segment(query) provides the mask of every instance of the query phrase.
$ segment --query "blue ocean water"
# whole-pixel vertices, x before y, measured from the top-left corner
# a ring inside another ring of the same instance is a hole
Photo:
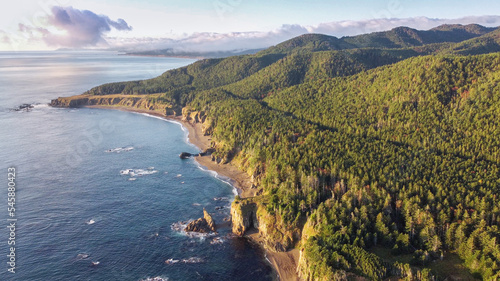
[[[79,94],[92,87],[107,82],[152,78],[169,69],[189,64],[194,60],[169,58],[130,57],[108,52],[27,52],[23,53],[0,53],[0,157],[4,176],[0,207],[0,258],[2,266],[0,280],[142,280],[155,277],[171,280],[272,280],[272,270],[264,260],[261,250],[244,239],[231,237],[229,226],[223,226],[215,236],[189,236],[177,229],[189,220],[201,217],[203,208],[212,213],[216,222],[222,224],[229,215],[229,206],[234,197],[233,187],[197,165],[193,159],[180,160],[178,156],[181,151],[197,152],[197,148],[187,142],[187,132],[178,124],[149,116],[126,112],[97,109],[62,109],[47,107],[47,103],[55,97]],[[10,166],[16,168],[16,225],[15,236],[16,274],[8,272],[8,239],[7,170]],[[31,111],[12,111],[11,109],[23,103],[36,103]]]

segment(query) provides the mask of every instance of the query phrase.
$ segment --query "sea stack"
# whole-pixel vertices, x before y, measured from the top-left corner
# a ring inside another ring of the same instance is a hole
[[[204,216],[203,217],[193,221],[188,224],[185,229],[186,232],[196,232],[203,233],[216,232],[216,226],[214,221],[211,215],[204,208],[203,211]]]
[[[211,231],[215,232],[216,230],[216,226],[214,221],[211,215],[207,212],[205,208],[203,208],[204,218],[206,220],[207,224]]]

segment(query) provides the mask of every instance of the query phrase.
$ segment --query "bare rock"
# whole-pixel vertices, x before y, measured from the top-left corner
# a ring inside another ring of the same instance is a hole
[[[211,231],[215,232],[216,231],[216,227],[215,222],[210,214],[204,208],[203,210],[204,216],[205,221],[206,219],[207,224]]]
[[[207,223],[207,222],[204,218],[200,218],[196,220],[191,222],[186,226],[185,231],[188,232],[194,232],[205,233],[209,233],[211,230]]]
[[[204,215],[203,217],[193,221],[188,224],[185,229],[186,232],[194,232],[205,233],[214,232],[216,231],[216,227],[215,222],[210,214],[204,209],[203,210]]]

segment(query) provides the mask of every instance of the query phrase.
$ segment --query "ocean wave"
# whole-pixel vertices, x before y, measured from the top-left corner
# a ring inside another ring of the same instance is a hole
[[[166,281],[170,279],[167,277],[159,276],[155,276],[157,277],[146,277],[145,279],[141,279],[138,281]]]
[[[172,224],[171,227],[172,230],[178,232],[183,232],[184,230],[191,221],[193,221],[194,220],[189,220],[187,221],[179,221]]]
[[[214,238],[210,241],[211,246],[212,245],[223,244],[226,240],[224,238],[218,237],[216,237]]]
[[[171,265],[179,263],[191,264],[200,263],[204,263],[205,261],[205,260],[199,257],[192,257],[185,259],[180,259],[182,260],[170,258],[166,260],[165,259],[165,263]]]
[[[161,117],[146,113],[136,113],[147,117],[158,119],[167,122],[179,125],[184,133],[185,135],[185,142],[190,145],[199,150],[201,149],[196,146],[189,141],[189,130],[180,122],[175,120],[167,119],[163,117]]]
[[[181,262],[186,263],[201,263],[205,262],[204,259],[197,257],[191,257],[187,259],[182,259]]]
[[[232,187],[232,191],[235,196],[238,195],[238,191],[234,184],[234,180],[228,177],[223,176],[219,174],[215,171],[207,169],[206,167],[202,165],[195,161],[196,164],[198,168],[199,169],[205,172],[210,174],[215,178],[223,182]]]
[[[163,238],[166,240],[171,239],[167,236],[163,236],[165,235],[160,234],[160,230],[155,230],[157,231],[149,232],[144,234],[143,237],[146,240],[155,240]]]
[[[79,253],[78,255],[77,253],[76,260],[83,260],[88,259],[90,255],[85,253]]]
[[[47,103],[27,103],[19,105],[13,108],[9,108],[8,111],[13,112],[39,112],[56,109],[57,108],[52,107]]]
[[[159,172],[156,170],[154,170],[154,167],[150,167],[147,169],[125,169],[120,171],[120,174],[123,175],[128,175],[132,178],[133,178],[137,176],[142,176],[154,174]]]
[[[105,152],[108,153],[117,153],[126,152],[134,150],[134,147],[133,146],[130,146],[126,147],[120,147],[106,150]]]
[[[42,109],[49,108],[53,108],[47,103],[34,103],[36,104],[32,104],[33,108],[38,108]]]
[[[174,264],[175,264],[179,262],[180,260],[170,258],[165,261],[166,264],[171,264],[169,265]]]
[[[215,235],[217,234],[212,232],[208,233],[190,232],[186,232],[185,229],[189,223],[193,221],[192,218],[191,220],[185,221],[179,221],[172,224],[171,227],[172,230],[184,236],[191,238],[197,238],[203,241],[204,240],[208,237],[210,237]]]
[[[56,222],[55,224],[53,219],[47,218],[38,218],[40,219],[33,218],[29,218],[25,220],[23,220],[23,224],[19,225],[18,230],[22,230],[31,233],[36,233],[43,232],[50,228],[55,229],[59,226]]]

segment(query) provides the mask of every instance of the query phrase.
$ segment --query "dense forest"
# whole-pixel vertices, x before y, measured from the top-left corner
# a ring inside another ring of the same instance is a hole
[[[231,162],[253,177],[259,192],[256,198],[236,198],[237,202],[251,201],[257,205],[259,216],[273,222],[268,234],[269,245],[277,251],[298,247],[304,256],[298,268],[302,278],[309,280],[344,280],[356,275],[377,281],[394,275],[406,280],[443,280],[449,276],[435,268],[451,255],[457,255],[472,277],[482,280],[500,280],[500,30],[478,26],[445,25],[425,32],[401,27],[390,31],[343,38],[312,34],[301,36],[255,54],[218,59],[201,60],[189,66],[167,72],[155,79],[103,85],[87,91],[87,95],[132,94],[156,94],[153,101],[205,112],[209,118],[216,151],[213,155],[223,163]]]

